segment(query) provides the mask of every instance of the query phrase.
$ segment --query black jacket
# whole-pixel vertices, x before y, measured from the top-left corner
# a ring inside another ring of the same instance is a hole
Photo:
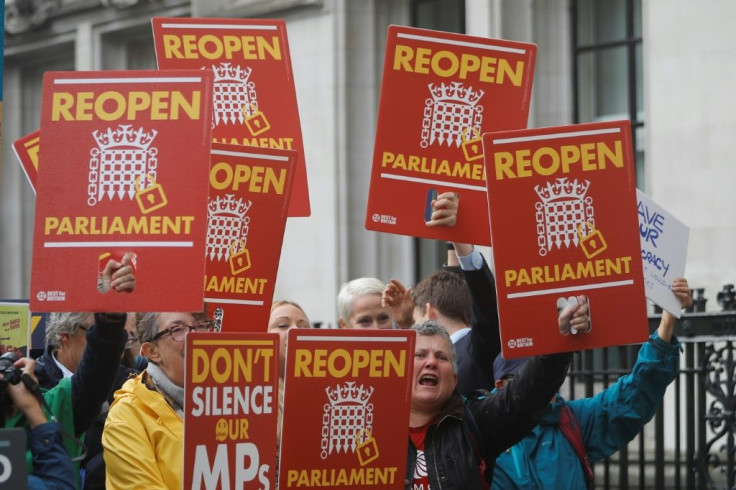
[[[468,490],[483,489],[483,484],[479,469],[481,446],[485,449],[487,472],[491,479],[496,456],[523,438],[536,424],[564,380],[572,357],[571,353],[532,357],[505,388],[494,394],[484,391],[477,392],[465,400],[456,392],[443,408],[437,423],[430,426],[425,439],[425,459],[430,485],[433,490],[446,489]],[[411,490],[417,457],[417,451],[410,439],[409,442],[405,487]],[[475,440],[475,431],[467,418],[464,404],[472,415],[482,441]]]
[[[499,334],[499,325],[495,285],[491,271],[484,258],[483,264],[480,270],[462,270],[462,274],[466,282],[472,298],[472,327],[469,333],[454,343],[458,368],[457,370],[458,380],[456,390],[463,395],[469,394],[478,389],[491,390],[494,385],[494,381],[492,365],[501,348]]]
[[[87,345],[77,369],[73,375],[71,383],[75,433],[80,436],[95,421],[101,410],[102,405],[109,397],[116,379],[119,375],[118,369],[127,338],[124,328],[127,317],[127,313],[95,313],[95,322],[86,332]],[[55,363],[51,354],[51,349],[47,348],[43,355],[37,359],[37,374],[40,386],[47,389],[56,386],[63,376],[61,371]]]

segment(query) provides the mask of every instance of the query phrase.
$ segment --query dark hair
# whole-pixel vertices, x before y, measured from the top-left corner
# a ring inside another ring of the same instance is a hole
[[[460,321],[466,325],[471,324],[472,298],[464,278],[454,273],[446,271],[436,271],[423,279],[412,291],[411,295],[415,306],[419,308],[422,313],[426,313],[426,306],[427,302],[438,309],[441,314],[453,320]]]

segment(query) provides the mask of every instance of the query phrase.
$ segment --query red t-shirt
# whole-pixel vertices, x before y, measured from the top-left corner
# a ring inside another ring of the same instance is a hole
[[[417,450],[416,463],[414,471],[412,490],[430,490],[429,481],[424,450],[425,439],[430,423],[417,428],[410,428],[410,437]]]

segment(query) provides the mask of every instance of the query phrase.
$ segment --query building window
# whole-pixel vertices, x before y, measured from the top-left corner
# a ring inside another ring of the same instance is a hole
[[[629,119],[632,127],[632,140],[635,156],[637,185],[643,189],[645,156],[642,48],[642,0],[572,0],[573,70],[574,96],[574,117],[576,123],[582,123],[612,120]]]
[[[411,26],[449,32],[465,33],[465,1],[431,0],[412,0],[411,5]],[[447,252],[445,242],[435,240],[414,238],[415,283],[419,282],[424,277],[440,268],[447,260]]]

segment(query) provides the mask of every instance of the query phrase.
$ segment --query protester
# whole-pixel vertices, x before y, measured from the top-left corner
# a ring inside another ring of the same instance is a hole
[[[386,329],[395,328],[392,312],[388,305],[383,304],[382,297],[387,286],[380,280],[376,278],[363,277],[348,282],[342,285],[337,298],[338,322],[341,328]],[[454,226],[457,219],[458,195],[449,191],[438,196],[432,203],[433,212],[430,218],[426,223],[427,227],[448,226]],[[413,322],[409,321],[404,327],[408,328]]]
[[[288,331],[294,328],[299,328],[306,329],[311,328],[311,326],[305,312],[297,303],[285,300],[274,301],[272,305],[267,331],[278,333],[280,339],[279,352],[278,421],[278,441],[280,445],[281,433],[281,424],[284,396],[284,385],[286,354]]]
[[[381,296],[385,287],[384,283],[376,278],[363,277],[350,281],[342,286],[337,296],[338,322],[341,328],[382,329],[390,329],[394,327],[390,310],[381,304]]]
[[[102,439],[107,470],[106,485],[108,489],[157,488],[177,489],[182,487],[183,473],[183,416],[185,360],[185,337],[191,331],[206,332],[211,330],[212,323],[204,313],[167,312],[141,314],[137,326],[137,336],[141,343],[141,352],[148,360],[148,366],[143,372],[128,381],[117,391],[106,421]]]
[[[383,304],[389,306],[400,327],[412,322],[421,323],[429,319],[437,320],[449,333],[456,352],[458,381],[457,392],[467,394],[477,389],[489,389],[493,384],[492,361],[501,350],[495,287],[490,269],[480,252],[471,245],[456,242],[454,246],[460,265],[462,276],[445,270],[432,273],[420,282],[413,291],[394,279],[387,286],[383,294]]]
[[[653,416],[660,404],[667,387],[676,378],[679,368],[680,343],[673,334],[675,317],[665,310],[657,330],[641,348],[631,374],[622,377],[613,385],[591,398],[565,401],[559,393],[555,395],[537,426],[520,442],[498,457],[493,487],[499,489],[559,489],[572,490],[589,488],[593,476],[591,464],[608,457],[626,446]],[[529,358],[504,360],[500,355],[496,360],[496,389],[503,393]],[[671,289],[685,308],[693,304],[686,279],[677,278],[672,282]]]
[[[466,400],[454,390],[457,380],[457,368],[453,345],[446,330],[436,321],[431,320],[413,327],[417,331],[410,413],[410,432],[406,476],[406,489],[425,490],[441,488],[469,490],[486,488],[486,482],[492,481],[494,460],[500,453],[520,440],[537,422],[549,400],[564,380],[572,355],[568,353],[540,356],[532,359],[505,390],[493,395],[486,391],[478,391]],[[588,312],[586,301],[562,310],[559,322],[577,324],[587,321]]]
[[[50,314],[47,322],[45,335],[46,339],[46,347],[43,355],[36,359],[37,367],[36,373],[41,387],[45,389],[54,388],[62,378],[71,377],[77,368],[86,348],[88,332],[94,323],[94,313],[88,312],[59,312]],[[116,375],[118,379],[115,388],[119,388],[132,370],[121,367]],[[135,314],[128,313],[124,327],[127,332],[135,323]],[[131,337],[125,344],[126,351]]]
[[[73,376],[61,378],[57,385],[43,394],[49,413],[53,415],[65,432],[64,443],[66,449],[75,461],[79,460],[85,451],[82,442],[77,438],[87,430],[97,417],[112,388],[125,342],[124,324],[126,319],[126,313],[95,313],[94,322],[87,331],[86,336],[87,344]],[[5,427],[23,427],[28,425],[28,421],[21,413],[5,420]],[[77,472],[72,480],[76,485],[80,485]]]
[[[87,347],[91,328],[95,322],[95,314],[88,312],[61,312],[49,314],[45,333],[46,347],[43,355],[37,359],[37,375],[42,388],[50,389],[57,385],[61,379],[69,378],[76,372]],[[92,421],[85,423],[85,433],[86,457],[81,461],[82,487],[86,490],[104,489],[105,468],[102,453],[101,436],[108,407],[114,391],[122,386],[129,376],[139,372],[123,364],[125,353],[132,342],[128,332],[128,340],[119,362],[112,386],[108,385],[102,405],[97,405],[98,411]],[[122,261],[109,260],[101,276],[108,292],[112,290],[123,293],[133,292],[135,285],[134,267],[129,263],[130,254],[126,254]],[[124,325],[125,330],[129,331],[134,328],[135,318],[134,313],[128,313]],[[85,403],[83,399],[78,403]]]
[[[121,360],[122,365],[139,372],[145,369],[147,365],[147,360],[144,356],[140,355],[141,345],[137,335],[136,329],[137,319],[136,314],[128,314],[133,315],[126,324],[125,327],[128,337],[122,361]]]
[[[32,456],[33,471],[28,477],[28,486],[29,490],[53,489],[58,490],[75,489],[76,474],[74,466],[69,454],[63,444],[61,424],[49,422],[47,417],[36,394],[29,389],[25,382],[33,384],[38,387],[37,381],[34,375],[35,361],[29,358],[21,358],[14,363],[14,367],[21,370],[24,376],[28,376],[27,381],[15,380],[15,384],[7,382],[3,374],[0,374],[0,384],[9,396],[12,407],[3,406],[0,402],[0,413],[5,413],[6,409],[13,408],[25,417],[28,429],[28,443]]]
[[[280,341],[279,358],[279,376],[283,381],[284,371],[288,331],[294,328],[311,328],[311,326],[305,312],[297,303],[285,300],[279,300],[273,302],[267,328],[267,332],[278,333]]]
[[[83,475],[83,490],[105,490],[105,484],[106,472],[103,454],[102,435],[108,413],[109,407],[113,400],[113,395],[130,377],[134,376],[141,371],[135,367],[135,359],[131,351],[132,346],[138,342],[135,333],[136,314],[128,312],[125,327],[127,338],[124,350],[113,387],[101,412],[85,434],[85,442],[87,449],[87,456],[81,463]],[[137,351],[140,352],[140,345]]]

